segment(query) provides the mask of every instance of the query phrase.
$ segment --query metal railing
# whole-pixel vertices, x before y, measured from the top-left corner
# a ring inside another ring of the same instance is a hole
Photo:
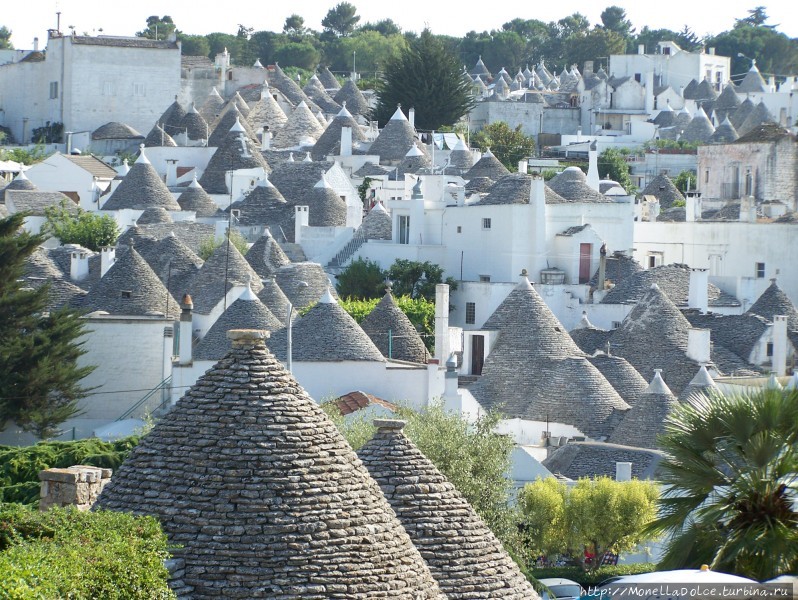
[[[164,406],[169,402],[171,394],[171,387],[172,377],[170,375],[135,403],[114,421],[121,421],[128,418],[160,392],[161,396],[160,402],[156,409],[165,407]]]

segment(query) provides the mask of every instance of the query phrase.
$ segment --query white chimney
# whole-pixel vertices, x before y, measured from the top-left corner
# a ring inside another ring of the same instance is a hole
[[[89,264],[88,251],[80,246],[75,245],[71,253],[70,276],[73,281],[83,281],[89,274]]]
[[[528,170],[528,162],[526,159],[522,159],[518,161],[518,172],[522,174],[527,174]]]
[[[691,269],[690,273],[688,297],[688,307],[692,309],[697,309],[704,315],[708,310],[708,269]]]
[[[654,110],[654,71],[650,69],[645,73],[645,112],[650,115]]]
[[[435,357],[441,363],[448,359],[449,353],[449,285],[445,284],[437,284],[435,288]]]
[[[167,187],[175,186],[177,183],[177,159],[167,159],[166,161],[167,165],[166,170],[166,183]]]
[[[340,154],[342,156],[352,156],[352,127],[341,127]]]
[[[295,206],[295,243],[300,245],[302,238],[302,227],[306,227],[309,226],[309,206]]]
[[[415,127],[415,110],[412,106],[409,110],[408,114],[408,118],[409,122],[412,127]]]
[[[531,273],[538,273],[547,266],[546,257],[547,257],[546,246],[546,217],[545,194],[545,181],[541,176],[533,175],[530,187],[530,195],[529,204],[533,207],[532,216],[534,220],[529,232],[533,237],[533,246],[532,250],[535,261],[531,266]]]
[[[463,403],[459,391],[459,374],[457,370],[457,361],[455,355],[451,354],[446,362],[446,368],[443,399],[444,403],[444,408],[449,411],[459,414],[463,413]]]
[[[689,328],[688,333],[688,342],[687,357],[700,364],[706,364],[710,362],[710,329]]]
[[[228,220],[217,220],[215,223],[215,230],[214,239],[216,243],[218,243],[225,240],[227,232],[228,226]]]
[[[193,307],[193,303],[190,295],[185,294],[181,302],[181,311],[179,327],[179,361],[180,365],[191,365],[193,358],[193,352],[192,348],[193,340],[193,319],[192,315]]]
[[[39,39],[38,37],[34,37],[33,40],[33,51],[36,52],[39,50]]]
[[[596,191],[600,191],[600,177],[597,165],[597,157],[598,155],[595,141],[593,142],[589,149],[589,163],[586,184]]]
[[[685,202],[686,222],[694,222],[701,219],[703,210],[702,204],[701,194],[696,192],[687,192],[685,195]]]
[[[621,482],[631,481],[632,477],[632,462],[616,462],[616,481]]]
[[[638,54],[640,55],[644,55],[645,53],[645,45],[643,44],[639,44],[638,47]]]
[[[101,247],[101,277],[104,277],[105,275],[115,262],[115,247]]]
[[[709,47],[708,50],[708,54],[713,55],[715,55],[716,50],[715,47]]]
[[[261,150],[269,150],[270,148],[272,134],[269,130],[269,125],[264,125],[263,127],[261,141]]]
[[[787,316],[774,316],[772,330],[773,349],[772,360],[772,369],[776,376],[781,377],[786,376],[787,350]]]

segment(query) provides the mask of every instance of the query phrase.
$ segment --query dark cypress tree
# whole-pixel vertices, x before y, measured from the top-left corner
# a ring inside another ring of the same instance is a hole
[[[426,28],[417,39],[413,40],[403,52],[386,65],[384,77],[377,87],[378,101],[372,116],[382,127],[391,118],[399,104],[406,109],[415,108],[415,126],[421,130],[436,130],[443,126],[452,126],[473,107],[474,101],[469,84],[462,78],[462,63]]]
[[[84,332],[79,312],[67,307],[47,313],[49,286],[32,289],[26,286],[22,280],[26,260],[44,240],[42,236],[19,231],[24,219],[24,214],[16,214],[0,221],[0,430],[10,421],[43,439],[59,434],[58,426],[66,420],[79,414],[78,403],[88,392],[79,382],[95,368],[90,366],[78,367],[77,359],[85,353],[78,339]]]

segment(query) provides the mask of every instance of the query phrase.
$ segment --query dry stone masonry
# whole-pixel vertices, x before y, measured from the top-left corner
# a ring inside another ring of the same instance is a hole
[[[45,511],[52,507],[76,506],[78,510],[88,511],[95,502],[111,478],[111,470],[91,466],[77,465],[66,468],[52,468],[39,472],[39,478],[41,482],[39,509]]]

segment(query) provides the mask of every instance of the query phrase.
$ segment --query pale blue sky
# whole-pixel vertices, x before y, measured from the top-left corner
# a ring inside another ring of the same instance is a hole
[[[31,0],[27,2],[4,0],[0,23],[13,30],[12,41],[17,48],[31,48],[34,35],[44,44],[47,29],[56,27],[56,10],[62,11],[62,32],[74,24],[78,33],[95,31],[101,27],[107,35],[130,35],[143,28],[147,17],[154,14],[172,16],[179,29],[189,33],[203,34],[215,31],[235,33],[239,23],[260,30],[280,31],[286,17],[293,13],[303,16],[308,27],[321,30],[320,23],[326,12],[341,0],[294,0],[290,2],[248,1],[229,3],[235,10],[226,11],[226,3],[201,0],[137,0],[133,2],[111,2],[104,0]],[[700,35],[718,33],[731,27],[735,19],[745,16],[748,9],[760,4],[762,0],[725,0],[721,2],[699,2],[684,0],[665,0],[658,2],[627,0],[532,2],[521,3],[516,0],[475,0],[471,2],[431,0],[405,0],[394,2],[354,0],[362,22],[391,18],[406,30],[420,31],[426,24],[436,33],[461,36],[470,30],[482,31],[496,28],[515,17],[547,21],[556,20],[578,11],[597,24],[601,10],[610,5],[623,6],[635,27],[669,28],[679,31],[686,23]],[[798,23],[793,2],[774,0],[765,4],[772,24],[779,24],[779,30],[792,37],[798,37]]]

